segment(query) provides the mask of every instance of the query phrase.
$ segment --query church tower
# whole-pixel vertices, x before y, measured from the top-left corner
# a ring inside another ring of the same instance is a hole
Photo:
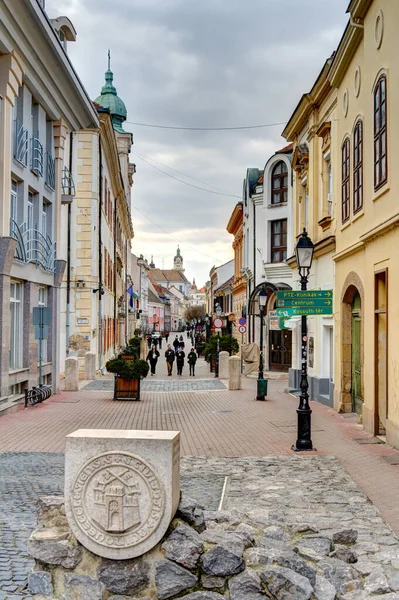
[[[176,255],[174,258],[174,269],[180,271],[184,272],[183,263],[183,258],[181,255],[179,246],[178,246]]]

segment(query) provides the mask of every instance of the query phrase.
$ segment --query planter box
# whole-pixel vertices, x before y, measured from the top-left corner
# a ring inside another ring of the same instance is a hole
[[[129,400],[140,401],[140,379],[125,379],[120,377],[117,375],[115,376],[114,391],[114,400]]]
[[[124,360],[133,361],[135,360],[135,356],[133,355],[123,355],[122,353],[121,358]]]

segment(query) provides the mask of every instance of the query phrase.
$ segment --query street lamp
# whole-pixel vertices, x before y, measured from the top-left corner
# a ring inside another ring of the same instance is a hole
[[[314,450],[311,439],[311,410],[309,404],[307,366],[307,317],[304,315],[301,316],[301,373],[299,405],[297,410],[298,420],[297,443],[291,448],[295,451],[309,451]],[[298,271],[300,275],[301,290],[306,292],[314,251],[314,245],[304,228],[296,246],[296,255]]]
[[[219,376],[219,361],[220,341],[220,332],[218,327],[217,336],[217,351],[215,363],[215,378]],[[220,318],[222,313],[222,309],[218,302],[217,304],[216,302],[215,309],[216,317]]]
[[[267,294],[266,289],[262,288],[258,296],[259,301],[260,317],[260,352],[259,369],[257,385],[257,395],[256,400],[265,400],[265,389],[263,369],[264,365],[263,356],[263,338],[264,316],[264,312],[267,300]]]
[[[205,331],[205,337],[206,341],[208,341],[209,333],[210,318],[208,314],[206,314],[205,317],[205,326],[206,324]]]

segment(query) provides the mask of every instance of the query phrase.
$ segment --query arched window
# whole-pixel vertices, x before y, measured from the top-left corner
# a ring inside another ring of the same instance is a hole
[[[284,161],[280,161],[273,167],[271,179],[272,181],[272,190],[271,203],[272,205],[284,203],[288,201],[288,172],[287,167]]]
[[[386,87],[386,78],[385,75],[379,79],[374,91],[374,186],[376,190],[387,181],[387,110]]]
[[[342,221],[343,223],[349,219],[350,213],[350,145],[349,138],[346,138],[342,146],[342,213]]]
[[[353,136],[353,212],[355,213],[363,207],[363,123],[360,119],[356,124]]]

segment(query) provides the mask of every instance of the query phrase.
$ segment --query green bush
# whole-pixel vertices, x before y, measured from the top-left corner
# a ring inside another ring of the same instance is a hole
[[[118,357],[111,359],[106,363],[106,367],[107,371],[115,374],[125,379],[144,379],[147,375],[149,370],[149,366],[147,362],[143,360],[123,360],[120,355]]]
[[[224,351],[228,352],[230,356],[239,352],[239,345],[237,340],[234,336],[230,335],[221,335],[219,339],[219,351]],[[218,335],[212,335],[205,346],[204,355],[207,362],[210,362],[211,358],[215,358],[217,353],[217,343]]]
[[[140,355],[140,350],[141,338],[137,336],[134,336],[136,337],[130,339],[127,346],[126,347],[123,351],[122,354],[133,355],[139,357]]]

